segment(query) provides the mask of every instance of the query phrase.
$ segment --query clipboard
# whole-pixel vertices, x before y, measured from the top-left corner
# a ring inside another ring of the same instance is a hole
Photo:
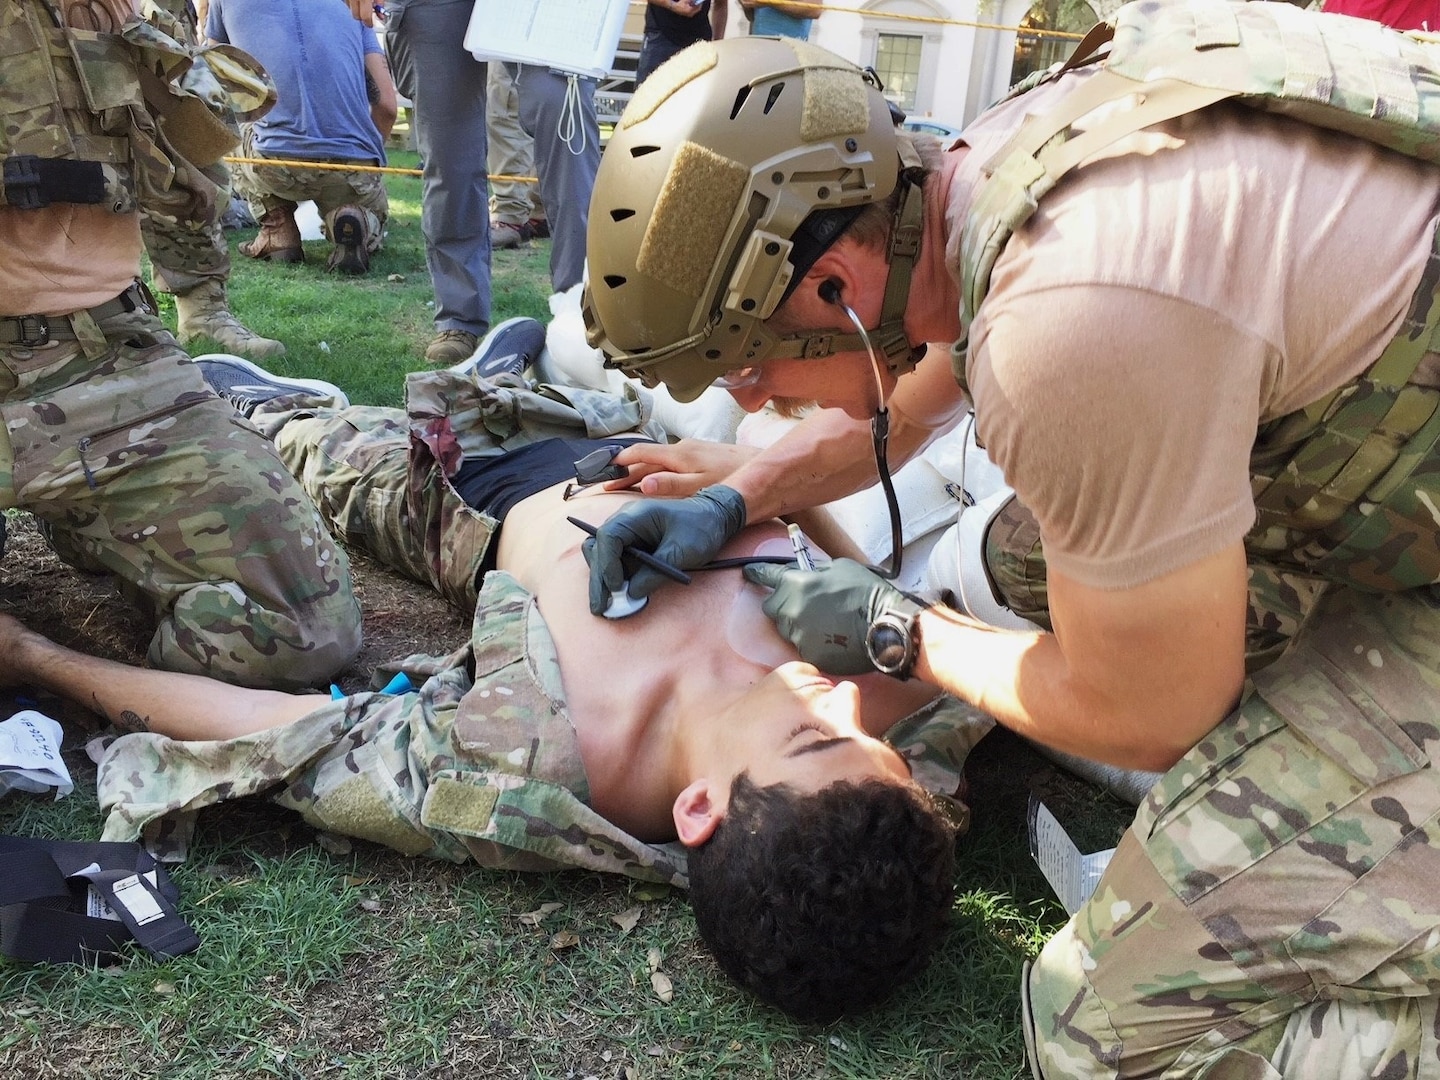
[[[503,60],[532,64],[599,79],[612,70],[628,7],[628,0],[475,0],[463,45],[478,60]]]

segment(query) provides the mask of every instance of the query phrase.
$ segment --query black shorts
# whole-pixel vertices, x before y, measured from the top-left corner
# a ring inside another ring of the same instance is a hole
[[[605,440],[554,438],[543,440],[503,454],[466,459],[451,479],[452,485],[468,506],[493,518],[500,523],[487,552],[482,570],[494,569],[500,529],[509,511],[520,501],[559,482],[574,479],[576,462],[597,449],[651,440],[626,437]]]

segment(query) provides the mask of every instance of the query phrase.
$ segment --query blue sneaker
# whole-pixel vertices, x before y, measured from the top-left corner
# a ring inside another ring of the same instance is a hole
[[[280,377],[266,371],[250,361],[234,355],[216,353],[195,357],[194,361],[208,385],[221,397],[231,402],[241,414],[249,418],[260,404],[280,397],[299,396],[321,400],[325,405],[340,408],[349,407],[349,398],[337,386],[320,380]]]
[[[538,321],[527,317],[515,317],[498,324],[481,340],[472,356],[449,369],[458,374],[478,379],[492,379],[504,374],[518,374],[539,358],[545,347],[546,327]]]

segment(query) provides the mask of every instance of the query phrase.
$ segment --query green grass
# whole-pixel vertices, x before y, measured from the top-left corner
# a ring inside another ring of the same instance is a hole
[[[233,267],[230,289],[232,311],[255,332],[285,341],[288,355],[265,364],[278,374],[325,379],[343,387],[356,404],[400,405],[404,373],[425,367],[423,351],[433,336],[433,293],[425,264],[420,219],[420,179],[393,175],[386,178],[391,215],[384,247],[373,256],[369,275],[348,278],[323,272],[330,245],[322,240],[306,242],[306,263],[291,265],[252,261],[235,251],[235,245],[254,236],[255,229],[231,234]],[[521,315],[549,321],[548,242],[535,242],[528,247],[495,252],[492,261],[492,322]],[[393,151],[391,165],[414,168],[418,160],[413,152]],[[172,325],[174,316],[167,296],[162,298],[162,310]],[[195,342],[191,352],[211,351],[214,343]]]
[[[973,832],[961,841],[952,932],[930,968],[886,1010],[821,1029],[797,1025],[729,986],[703,951],[682,894],[595,874],[518,875],[411,859],[365,843],[321,846],[311,828],[278,808],[240,802],[204,812],[191,858],[174,870],[184,913],[204,943],[197,953],[162,964],[137,955],[109,969],[31,966],[0,960],[0,1077],[139,1077],[168,1080],[256,1077],[615,1078],[797,1077],[1002,1079],[1026,1076],[1016,993],[1021,965],[1064,920],[1026,849],[1024,825],[1028,793],[1039,789],[1065,825],[1079,825],[1088,848],[1114,842],[1130,814],[1111,799],[1061,775],[1003,731],[985,739],[971,760]],[[398,404],[402,373],[424,366],[420,355],[432,332],[418,216],[418,181],[393,178],[390,239],[365,279],[324,274],[325,244],[311,244],[306,265],[273,266],[235,257],[233,308],[253,329],[285,340],[290,354],[271,365],[282,373],[334,380],[361,403]],[[74,838],[98,835],[93,768],[74,744],[66,752],[78,789],[62,802],[22,794],[0,798],[0,832]],[[546,243],[496,255],[496,320],[519,314],[547,318]],[[652,991],[648,956],[654,949],[675,988],[665,1003]],[[553,901],[561,906],[533,927],[519,917]],[[643,916],[628,934],[613,917],[638,906]],[[579,943],[557,948],[559,931],[572,931]]]

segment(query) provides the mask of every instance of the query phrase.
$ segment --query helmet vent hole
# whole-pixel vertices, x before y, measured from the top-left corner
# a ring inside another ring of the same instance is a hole
[[[731,120],[736,118],[743,108],[746,101],[750,93],[751,89],[748,85],[741,87],[737,93],[730,115]]]
[[[659,151],[660,147],[652,145],[637,145],[630,148],[630,151],[633,158],[638,158],[643,157],[655,152]]]
[[[720,350],[716,349],[711,349],[706,351],[705,356],[706,354],[707,359],[716,360],[720,358],[721,354]]]
[[[771,87],[763,110],[766,115],[772,110],[784,90],[785,86],[785,82],[780,82]]]
[[[756,301],[750,297],[742,301],[741,306],[742,310],[749,312],[755,310],[756,306]]]
[[[620,222],[632,217],[636,214],[636,210],[629,208],[616,208],[609,213],[613,221]]]
[[[615,289],[627,283],[627,278],[621,275],[605,275],[603,279],[606,285],[610,288]]]

